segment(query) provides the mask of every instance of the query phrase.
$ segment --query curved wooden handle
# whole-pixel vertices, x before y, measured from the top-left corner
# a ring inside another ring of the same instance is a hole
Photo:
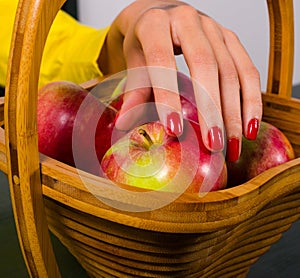
[[[270,43],[269,66],[268,74],[267,93],[270,94],[276,94],[281,97],[290,98],[292,93],[292,87],[294,52],[294,29],[293,6],[293,0],[267,0],[269,14],[270,32]]]
[[[49,234],[41,187],[39,157],[37,139],[37,121],[36,117],[37,103],[37,91],[39,71],[44,45],[51,25],[64,0],[20,0],[17,12],[13,34],[6,85],[5,108],[5,124],[8,170],[8,175],[15,221],[21,248],[29,273],[31,277],[60,277]]]

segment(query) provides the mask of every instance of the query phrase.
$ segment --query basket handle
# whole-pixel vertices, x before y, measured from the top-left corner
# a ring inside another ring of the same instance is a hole
[[[37,136],[37,91],[39,71],[44,45],[50,28],[54,19],[65,0],[20,0],[18,5],[13,34],[8,67],[5,101],[5,126],[8,169],[8,176],[15,221],[21,249],[30,277],[60,277],[59,271],[50,239],[42,192]]]
[[[268,71],[267,94],[275,94],[281,97],[287,98],[291,98],[292,92],[293,65],[294,59],[294,23],[293,4],[293,0],[267,0],[269,16],[270,34],[270,43],[269,64]]]

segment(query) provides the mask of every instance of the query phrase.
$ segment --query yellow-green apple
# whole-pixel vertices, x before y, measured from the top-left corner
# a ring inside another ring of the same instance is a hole
[[[242,148],[240,158],[235,162],[227,162],[228,174],[228,186],[232,187],[243,183],[249,180],[268,169],[289,161],[295,157],[293,149],[289,141],[283,133],[276,127],[266,122],[261,121],[259,131],[256,140],[247,140],[244,136],[242,140]]]
[[[222,153],[210,153],[204,146],[201,137],[199,125],[195,123],[186,121],[184,124],[184,133],[179,137],[171,136],[166,131],[166,129],[159,121],[154,121],[135,128],[111,146],[102,159],[101,166],[106,177],[119,185],[127,185],[148,190],[160,190],[170,192],[206,192],[225,188],[227,180],[227,171],[224,157]]]
[[[116,115],[116,111],[105,105],[80,86],[74,83],[66,81],[59,81],[49,83],[40,89],[38,95],[38,141],[39,151],[48,156],[75,167],[74,152],[82,158],[82,170],[88,171],[94,174],[99,174],[99,167],[102,157],[111,145],[111,136],[114,126],[114,120]],[[94,162],[89,162],[90,160],[88,148],[92,148],[99,161],[97,166]],[[76,124],[76,145],[74,145],[74,134],[75,122]],[[76,113],[81,109],[80,118]]]

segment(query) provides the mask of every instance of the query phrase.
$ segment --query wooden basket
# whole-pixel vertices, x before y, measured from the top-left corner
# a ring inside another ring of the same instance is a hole
[[[158,200],[154,197],[140,199],[137,208],[141,212],[128,212],[114,208],[104,201],[108,200],[117,204],[130,205],[135,197],[129,192],[120,192],[106,180],[84,173],[79,173],[73,168],[39,154],[37,144],[36,112],[38,75],[43,48],[49,29],[56,14],[64,0],[21,0],[19,4],[11,49],[6,89],[5,103],[0,106],[0,120],[6,128],[0,130],[0,169],[8,174],[15,219],[21,247],[28,270],[32,277],[60,277],[59,272],[49,237],[48,227],[70,251],[92,277],[245,277],[250,266],[277,241],[293,222],[299,219],[300,211],[300,102],[291,97],[293,62],[293,0],[268,0],[270,20],[270,51],[269,74],[267,93],[263,93],[264,111],[264,120],[274,124],[284,132],[293,144],[297,158],[289,162],[264,172],[247,183],[223,191],[213,192],[201,197],[196,194],[185,194],[168,205],[152,211],[145,209],[150,204]],[[91,194],[82,181],[81,176],[93,187],[99,185],[98,198]]]

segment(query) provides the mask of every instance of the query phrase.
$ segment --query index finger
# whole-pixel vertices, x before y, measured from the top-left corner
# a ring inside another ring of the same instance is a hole
[[[175,135],[180,135],[182,131],[183,120],[182,117],[180,99],[178,91],[176,64],[173,48],[173,43],[171,33],[169,15],[166,10],[158,9],[151,9],[145,13],[139,22],[136,34],[140,42],[147,66],[152,86],[158,114],[161,122],[167,127],[169,131]]]

